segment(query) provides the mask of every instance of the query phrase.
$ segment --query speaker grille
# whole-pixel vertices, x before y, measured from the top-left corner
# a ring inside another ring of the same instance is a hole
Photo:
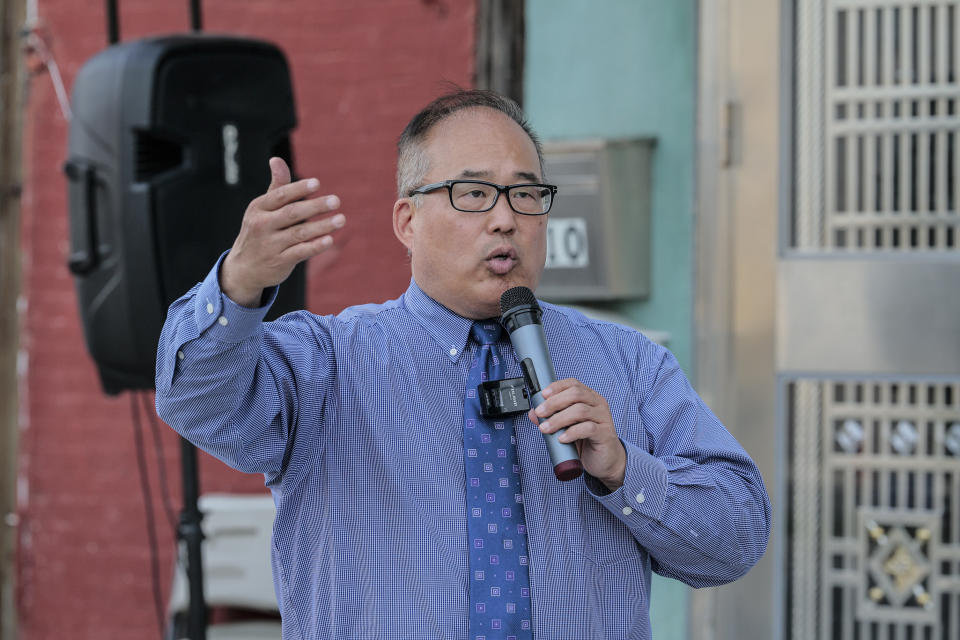
[[[140,130],[136,132],[135,145],[135,181],[140,182],[146,182],[158,175],[175,168],[181,165],[184,155],[182,146],[177,142],[161,137],[154,132]]]

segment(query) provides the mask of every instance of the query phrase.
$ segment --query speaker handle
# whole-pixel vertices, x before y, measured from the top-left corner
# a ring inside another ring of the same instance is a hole
[[[68,258],[68,268],[75,276],[83,276],[94,270],[98,263],[96,248],[96,200],[95,187],[96,179],[94,166],[85,162],[76,160],[68,160],[64,166],[64,171],[70,182],[71,190],[79,189],[78,200],[81,204],[80,211],[75,220],[76,224],[75,233],[71,234],[75,244]]]
[[[117,0],[106,0],[106,9],[108,45],[112,45],[118,43],[120,39],[119,26],[119,15],[118,11]],[[199,33],[202,29],[201,0],[190,0],[188,4],[192,31]]]

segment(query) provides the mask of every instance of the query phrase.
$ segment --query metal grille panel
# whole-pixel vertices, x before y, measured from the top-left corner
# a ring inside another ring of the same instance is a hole
[[[960,635],[960,381],[932,382],[901,380],[828,380],[798,379],[787,384],[790,455],[788,506],[789,573],[787,637],[793,640],[956,640]]]
[[[817,252],[939,252],[955,250],[960,242],[960,182],[955,178],[960,164],[960,83],[960,2],[857,0],[821,0],[798,3],[797,76],[797,197],[790,245],[797,250]]]

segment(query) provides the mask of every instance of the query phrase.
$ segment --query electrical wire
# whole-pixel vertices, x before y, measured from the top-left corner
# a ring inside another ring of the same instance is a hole
[[[68,123],[72,118],[72,112],[69,99],[56,61],[43,39],[38,36],[36,32],[30,32],[27,37],[27,45],[37,52],[50,75],[51,80],[62,115]]]
[[[146,524],[150,553],[153,597],[158,627],[161,639],[164,634],[164,608],[160,577],[159,558],[159,553],[153,504],[149,480],[141,421],[136,400],[135,393],[131,392],[130,399],[131,415],[134,428],[135,447],[141,487],[145,508]]]
[[[147,416],[153,439],[158,471],[162,502],[171,531],[175,534],[177,529],[177,519],[169,491],[164,452],[159,424],[155,411],[149,400],[149,394],[141,391],[140,395],[143,411]]]
[[[35,71],[44,68],[48,71],[62,115],[67,122],[72,120],[72,112],[68,95],[56,60],[48,45],[47,40],[49,33],[41,29],[41,22],[37,13],[36,0],[30,0],[26,7],[26,18],[22,34],[24,47],[27,54],[35,58]]]

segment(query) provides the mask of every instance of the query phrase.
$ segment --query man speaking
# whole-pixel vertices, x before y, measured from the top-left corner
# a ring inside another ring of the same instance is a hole
[[[270,189],[250,203],[235,243],[203,281],[171,306],[159,343],[156,386],[158,414],[187,439],[240,471],[264,474],[278,509],[271,554],[284,639],[539,639],[650,638],[649,609],[651,570],[698,587],[730,582],[747,572],[765,551],[770,525],[770,504],[756,465],[692,389],[671,353],[634,330],[533,300],[558,380],[535,390],[527,357],[521,364],[500,321],[502,295],[517,286],[535,290],[544,267],[547,219],[556,190],[544,180],[541,147],[516,103],[489,91],[459,91],[436,99],[409,122],[398,143],[398,198],[393,208],[393,230],[410,255],[412,280],[398,300],[349,308],[334,317],[296,311],[273,322],[262,322],[279,286],[298,263],[330,248],[345,220],[337,196],[319,196],[316,178],[292,182],[284,161],[272,158]],[[558,479],[547,443],[573,446],[584,472],[570,481]],[[528,410],[521,401],[527,396],[538,398]]]

